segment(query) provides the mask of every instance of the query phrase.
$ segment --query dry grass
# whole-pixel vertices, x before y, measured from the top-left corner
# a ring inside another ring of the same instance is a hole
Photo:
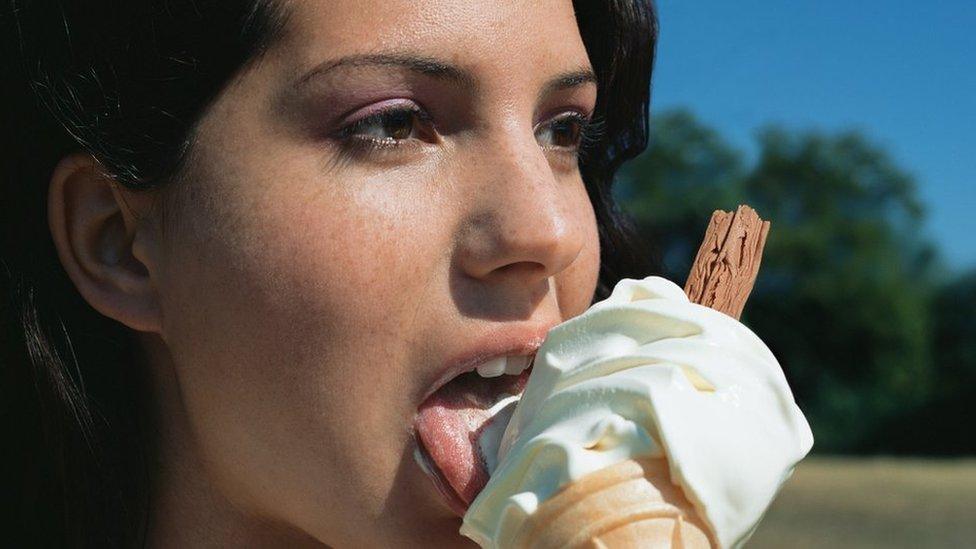
[[[747,547],[751,549],[796,548],[895,548],[976,547],[976,460],[866,459],[816,457],[803,461],[770,509]]]

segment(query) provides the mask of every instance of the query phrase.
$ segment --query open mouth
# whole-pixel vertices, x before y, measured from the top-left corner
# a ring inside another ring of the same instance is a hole
[[[476,370],[458,375],[439,388],[419,406],[415,424],[418,443],[418,462],[429,475],[452,509],[461,516],[487,483],[491,466],[496,458],[488,448],[495,449],[510,416],[512,405],[524,389],[530,375],[532,356],[510,356],[496,358],[479,365]]]

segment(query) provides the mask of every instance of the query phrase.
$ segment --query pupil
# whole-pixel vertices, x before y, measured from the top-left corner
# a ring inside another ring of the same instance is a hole
[[[409,138],[412,132],[413,126],[413,113],[405,111],[391,113],[388,118],[386,125],[386,129],[389,136],[396,140],[401,140]]]
[[[555,125],[553,129],[554,139],[556,146],[567,147],[574,146],[578,140],[581,126],[573,121],[564,121]]]

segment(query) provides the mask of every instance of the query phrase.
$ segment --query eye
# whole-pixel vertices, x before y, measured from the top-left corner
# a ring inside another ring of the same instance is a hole
[[[542,148],[574,150],[578,148],[582,140],[586,127],[589,122],[586,117],[577,112],[566,112],[537,127],[534,133],[539,144]]]
[[[430,117],[418,107],[399,105],[369,115],[347,125],[339,131],[338,136],[341,140],[352,145],[361,145],[385,148],[400,146],[404,142],[411,139],[419,139],[427,141],[433,141],[435,132]]]

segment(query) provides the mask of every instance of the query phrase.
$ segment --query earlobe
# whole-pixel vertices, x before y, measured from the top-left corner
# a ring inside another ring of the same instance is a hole
[[[140,213],[147,213],[150,209],[141,207],[150,202],[150,197],[121,190],[112,179],[91,155],[78,153],[65,157],[57,166],[50,181],[48,199],[49,226],[59,258],[69,277],[85,300],[97,311],[137,331],[159,333],[162,326],[152,263],[155,252],[153,248],[155,225],[147,218],[140,217]],[[137,241],[139,245],[138,254],[133,249]]]

